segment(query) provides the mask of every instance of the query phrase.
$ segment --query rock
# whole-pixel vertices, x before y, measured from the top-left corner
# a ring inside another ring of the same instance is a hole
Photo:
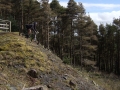
[[[94,81],[90,82],[96,86],[98,86],[98,84]]]
[[[34,69],[30,69],[32,70],[29,70],[27,74],[33,78],[38,78],[38,75],[36,70]]]
[[[86,81],[88,82],[89,81],[88,77],[85,77]]]
[[[50,85],[47,85],[48,88],[52,88],[52,85],[48,84]]]
[[[67,80],[67,77],[63,76],[63,79]]]
[[[69,84],[70,86],[75,88],[76,86],[76,85],[75,81],[71,80],[70,80]]]
[[[24,90],[48,90],[47,86],[43,85],[45,86],[39,85],[37,86],[32,87],[21,89]]]
[[[0,71],[3,71],[3,69],[4,68],[0,67]]]
[[[0,57],[1,60],[4,58],[1,54]]]
[[[39,75],[39,78],[43,78],[43,76],[41,75]]]
[[[64,76],[70,76],[68,74],[64,74]]]
[[[65,74],[63,77],[63,79],[67,80],[68,78],[68,74]]]

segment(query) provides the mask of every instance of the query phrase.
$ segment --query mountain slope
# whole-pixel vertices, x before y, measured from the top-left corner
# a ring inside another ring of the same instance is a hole
[[[61,60],[49,50],[42,48],[44,47],[33,42],[30,42],[30,40],[20,36],[18,36],[18,33],[0,33],[0,90],[21,90],[24,88],[26,88],[38,85],[46,85],[49,89],[50,90],[105,90],[93,82],[90,82],[79,74],[79,72],[71,67],[71,66],[63,64]],[[37,71],[37,78],[33,78],[31,77],[27,74],[29,70],[30,70],[33,69],[36,71]]]

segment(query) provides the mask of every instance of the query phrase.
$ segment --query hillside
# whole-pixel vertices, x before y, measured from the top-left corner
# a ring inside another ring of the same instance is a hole
[[[30,40],[18,35],[18,33],[0,33],[0,90],[104,90],[104,89],[97,85],[95,82],[91,81],[88,80],[81,75],[77,70],[72,68],[71,66],[63,64],[61,59],[56,56],[57,55],[52,54],[52,52],[48,50],[43,48],[43,46],[39,45],[38,45],[34,42],[30,42]],[[27,73],[31,70],[33,70],[34,69],[37,73],[37,78],[33,78],[28,75]],[[40,85],[42,86],[47,89],[24,89],[27,88],[37,86]]]

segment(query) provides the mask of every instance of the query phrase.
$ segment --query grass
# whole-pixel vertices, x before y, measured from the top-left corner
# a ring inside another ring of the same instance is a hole
[[[103,72],[87,72],[84,68],[83,70],[79,70],[81,75],[86,78],[86,80],[91,82],[94,81],[96,85],[99,85],[103,87],[107,90],[120,90],[120,78],[117,76],[111,73],[112,74],[108,74]]]
[[[47,57],[46,55],[36,48],[32,47],[31,43],[23,37],[19,36],[17,32],[13,33],[0,33],[0,72],[1,70],[0,77],[0,82],[3,82],[1,83],[0,84],[0,90],[7,90],[14,89],[21,90],[24,85],[26,86],[30,86],[31,81],[30,80],[26,73],[32,68],[36,69],[38,71],[49,72],[50,68],[45,66],[48,66]],[[38,79],[36,82],[36,85],[41,82]]]
[[[3,60],[1,60],[1,62],[8,61],[4,63],[8,65],[9,63],[10,62],[14,64],[14,65],[17,64],[24,64],[27,68],[28,66],[28,68],[32,66],[39,65],[36,63],[40,62],[43,63],[44,61],[44,56],[43,58],[44,54],[43,53],[39,51],[40,52],[36,52],[36,50],[32,47],[26,44],[25,40],[23,39],[21,39],[17,36],[16,38],[15,36],[10,34],[5,34],[7,35],[4,35],[1,37],[0,38],[1,39],[0,44],[1,42],[0,47],[0,53]],[[14,59],[14,62],[11,62],[11,60],[13,61]]]

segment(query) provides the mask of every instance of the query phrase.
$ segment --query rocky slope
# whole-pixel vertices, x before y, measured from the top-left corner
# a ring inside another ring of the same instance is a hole
[[[90,81],[86,78],[81,75],[80,72],[68,65],[63,64],[61,60],[49,50],[45,49],[43,46],[39,45],[38,45],[34,42],[30,42],[30,40],[18,35],[18,33],[0,33],[0,90],[104,90],[103,88],[98,85],[93,81]]]

